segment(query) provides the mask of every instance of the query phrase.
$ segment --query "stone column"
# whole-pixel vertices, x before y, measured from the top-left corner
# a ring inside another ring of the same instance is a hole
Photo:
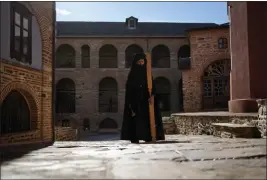
[[[177,70],[178,65],[177,58],[177,54],[175,52],[171,51],[170,56],[170,68],[176,68]]]
[[[118,54],[118,68],[120,69],[124,69],[125,67],[125,51],[119,51]]]
[[[230,79],[231,93],[231,99],[229,102],[229,111],[234,113],[251,112],[257,112],[257,106],[256,99],[267,98],[267,83],[266,79],[267,75],[267,52],[266,54],[267,46],[267,4],[264,2],[230,2],[229,5],[230,26],[231,48],[231,75]]]
[[[81,59],[81,48],[79,46],[75,46],[76,55],[75,58],[75,68],[79,68],[77,69],[81,68],[81,62],[82,64]]]
[[[94,46],[89,49],[91,50],[90,54],[91,58],[90,56],[90,67],[93,68],[98,68],[99,66],[99,53],[97,47],[94,47]]]

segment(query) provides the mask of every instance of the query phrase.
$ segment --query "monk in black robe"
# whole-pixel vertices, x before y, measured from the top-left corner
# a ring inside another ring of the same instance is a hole
[[[152,84],[153,85],[152,92],[152,97],[149,96],[147,80],[147,71],[146,66],[147,62],[145,54],[136,54],[132,63],[131,69],[126,83],[125,104],[124,109],[123,122],[121,132],[121,140],[129,140],[133,143],[139,143],[139,139],[148,142],[152,141],[150,126],[149,109],[149,103],[154,103],[155,116],[156,132],[156,140],[164,140],[165,138],[163,127],[162,119],[157,97],[156,95],[156,91],[153,81]]]

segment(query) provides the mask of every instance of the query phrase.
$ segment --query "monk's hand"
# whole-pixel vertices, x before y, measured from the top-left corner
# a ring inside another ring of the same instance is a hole
[[[149,103],[150,104],[154,104],[154,96],[152,96],[148,99]]]
[[[136,115],[132,110],[132,117],[135,117]]]

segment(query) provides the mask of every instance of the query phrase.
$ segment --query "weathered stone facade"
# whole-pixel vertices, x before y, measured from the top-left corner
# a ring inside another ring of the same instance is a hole
[[[222,60],[230,60],[230,53],[229,44],[224,48],[219,48],[219,38],[226,38],[226,45],[229,41],[229,27],[227,26],[225,27],[208,28],[198,29],[192,30],[188,32],[190,44],[191,64],[191,68],[187,70],[182,71],[183,86],[183,90],[184,112],[195,112],[203,110],[203,95],[204,91],[203,82],[204,72],[207,70],[208,66],[217,61]]]
[[[75,113],[57,113],[57,120],[68,119],[78,126],[83,126],[83,120],[87,117],[90,121],[90,127],[91,131],[98,131],[99,124],[106,118],[114,119],[118,125],[119,130],[122,122],[122,116],[124,107],[125,85],[128,73],[129,73],[129,68],[125,68],[125,51],[127,47],[133,44],[138,44],[146,53],[147,49],[147,40],[150,53],[154,47],[162,44],[168,47],[170,54],[170,68],[153,68],[153,75],[154,79],[161,77],[167,78],[171,85],[171,113],[179,112],[180,109],[179,104],[179,88],[178,84],[181,77],[181,72],[177,68],[178,64],[177,57],[178,51],[181,46],[188,44],[188,41],[186,37],[182,38],[148,38],[150,39],[143,38],[75,38],[57,37],[56,46],[57,48],[61,45],[67,44],[71,46],[75,49],[75,68],[60,68],[56,69],[56,84],[60,79],[67,78],[72,79],[75,83],[76,110]],[[100,113],[98,108],[99,98],[99,82],[106,77],[112,77],[117,81],[118,89],[118,111],[114,113]],[[116,47],[118,55],[117,68],[99,68],[99,49],[106,44],[111,44]],[[90,68],[82,68],[81,46],[88,45],[90,48]]]
[[[1,2],[1,15],[1,25],[6,25],[1,27],[1,39],[0,80],[1,84],[0,89],[0,105],[2,105],[8,95],[14,90],[20,93],[25,99],[29,107],[30,113],[31,123],[30,131],[23,132],[9,133],[1,134],[0,141],[0,145],[20,144],[40,142],[53,142],[52,102],[52,73],[53,32],[54,34],[53,26],[54,20],[53,16],[55,9],[55,2],[19,2],[32,13],[32,31],[36,35],[33,39],[33,47],[36,43],[41,45],[32,49],[38,48],[32,55],[32,65],[22,63],[11,58],[9,53],[11,51],[4,48],[9,48],[10,38],[3,42],[3,38],[10,37],[9,31],[11,19],[9,15],[10,9],[10,2]],[[5,120],[6,119],[1,119],[1,125]],[[38,68],[36,64],[38,60]]]

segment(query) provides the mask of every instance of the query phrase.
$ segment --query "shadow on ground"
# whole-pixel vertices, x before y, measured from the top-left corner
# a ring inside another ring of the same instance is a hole
[[[164,141],[150,142],[141,142],[138,144],[167,144],[182,143],[191,143],[191,141],[176,141],[172,140],[174,141],[168,140],[170,141]]]
[[[0,165],[3,165],[1,164],[7,161],[10,161],[14,159],[22,157],[27,154],[33,151],[48,147],[49,146],[50,146],[54,143],[38,143],[40,144],[35,144],[19,145],[15,145],[3,147],[0,147],[0,153],[1,151],[0,158]]]

